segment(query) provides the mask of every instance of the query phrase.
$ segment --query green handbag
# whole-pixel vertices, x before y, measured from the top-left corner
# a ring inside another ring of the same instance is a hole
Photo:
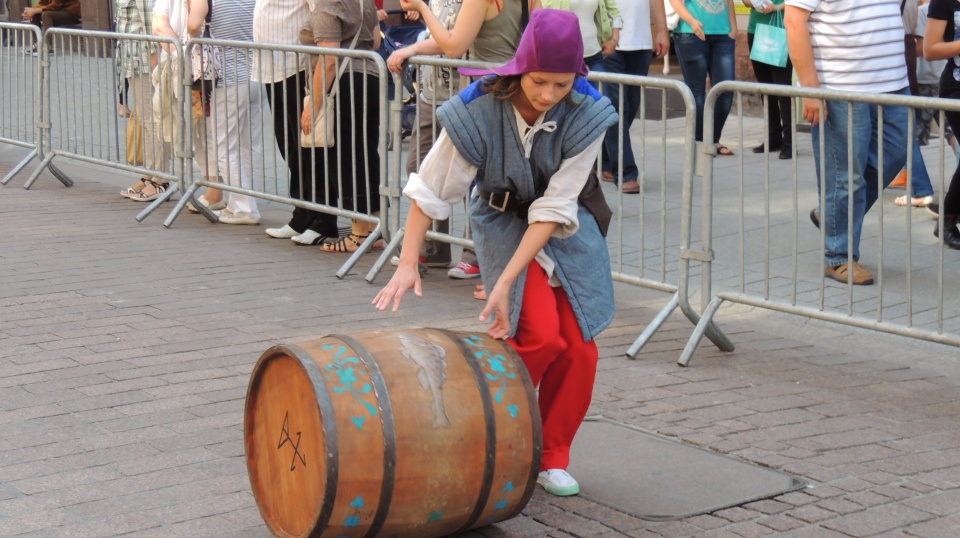
[[[750,59],[758,62],[780,67],[785,67],[787,63],[788,57],[787,38],[785,29],[782,26],[782,11],[780,15],[781,26],[776,26],[765,24],[757,24],[755,30],[753,45],[750,52]]]

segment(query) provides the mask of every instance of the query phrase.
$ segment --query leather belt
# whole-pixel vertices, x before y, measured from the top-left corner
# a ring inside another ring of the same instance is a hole
[[[477,187],[476,191],[480,197],[487,201],[490,207],[501,212],[513,212],[526,219],[529,208],[533,201],[521,201],[514,193],[508,192],[490,192]]]

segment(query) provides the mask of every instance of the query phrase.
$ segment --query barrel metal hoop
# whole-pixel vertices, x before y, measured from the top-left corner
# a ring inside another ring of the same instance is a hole
[[[466,523],[453,534],[467,531],[473,527],[482,514],[485,507],[488,503],[493,484],[496,464],[497,441],[496,418],[492,399],[485,376],[479,363],[473,359],[474,353],[460,337],[452,331],[441,329],[436,330],[458,344],[466,361],[470,366],[475,376],[484,411],[486,430],[486,457],[483,481],[476,505]]]
[[[324,493],[324,504],[318,516],[310,537],[318,537],[328,524],[333,512],[338,487],[339,467],[338,433],[336,423],[334,407],[322,371],[306,350],[295,345],[286,345],[281,347],[291,357],[295,357],[303,367],[312,384],[324,426],[324,432],[327,474]]]
[[[379,502],[376,513],[365,538],[371,538],[377,535],[383,527],[387,518],[396,482],[397,438],[394,415],[386,384],[375,357],[354,338],[344,335],[333,335],[333,337],[339,339],[352,348],[356,355],[364,364],[370,376],[379,406],[381,425],[384,436],[384,475]]]

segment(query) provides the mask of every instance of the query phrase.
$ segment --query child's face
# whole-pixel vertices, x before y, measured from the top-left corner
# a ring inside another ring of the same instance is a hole
[[[547,111],[567,97],[572,89],[576,73],[560,73],[532,72],[521,75],[521,87],[523,95],[533,108],[542,113]]]

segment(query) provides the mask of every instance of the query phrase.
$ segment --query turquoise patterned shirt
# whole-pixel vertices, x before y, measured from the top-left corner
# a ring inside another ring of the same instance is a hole
[[[728,2],[733,0],[685,0],[684,5],[696,19],[702,23],[705,35],[712,35],[729,34],[731,30],[728,12]],[[692,28],[686,22],[681,19],[675,31],[677,33],[693,33]]]

